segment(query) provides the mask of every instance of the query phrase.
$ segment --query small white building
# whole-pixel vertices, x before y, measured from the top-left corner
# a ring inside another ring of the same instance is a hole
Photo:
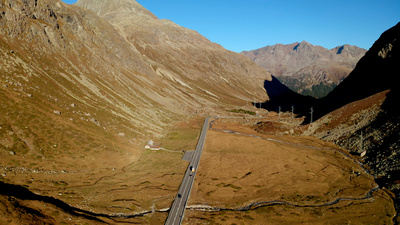
[[[156,150],[160,150],[161,146],[160,148],[160,143],[157,143],[151,140],[150,139],[146,145],[145,144],[145,149]]]

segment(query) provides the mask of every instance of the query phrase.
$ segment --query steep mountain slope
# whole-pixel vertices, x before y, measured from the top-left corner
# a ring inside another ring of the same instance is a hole
[[[360,58],[365,54],[366,50],[353,46],[347,45],[339,46],[329,50],[320,46],[315,46],[305,41],[287,45],[277,44],[272,46],[268,46],[256,50],[241,52],[246,56],[264,68],[279,79],[284,84],[293,90],[301,94],[310,95],[314,97],[322,97],[326,95],[350,73]]]
[[[397,25],[383,33],[379,39],[373,45],[362,59],[358,62],[356,67],[346,79],[326,97],[320,100],[319,104],[322,108],[321,109],[322,114],[341,107],[348,103],[358,100],[360,100],[375,94],[387,90],[391,90],[395,93],[398,88],[396,84],[398,70],[397,65],[399,58],[397,50],[399,31],[399,23]]]
[[[168,20],[160,20],[134,1],[129,0],[107,1],[79,0],[76,5],[89,9],[96,13],[101,17],[111,23],[129,43],[139,51],[155,73],[162,79],[171,82],[174,86],[170,87],[170,94],[175,94],[178,87],[179,100],[190,104],[194,101],[202,102],[207,100],[198,100],[197,96],[193,98],[190,93],[206,93],[207,97],[222,102],[248,98],[253,94],[262,95],[263,87],[261,81],[271,79],[270,75],[242,56],[225,50],[219,45],[211,42],[196,32],[179,26]],[[250,92],[247,90],[255,90]]]
[[[58,1],[30,1],[24,2],[3,0],[1,22],[3,65],[9,65],[2,68],[2,82],[6,84],[11,82],[21,84],[31,91],[31,95],[37,97],[28,100],[49,98],[48,85],[52,84],[53,99],[57,99],[57,103],[52,107],[62,112],[73,103],[103,110],[108,116],[94,118],[107,128],[106,118],[116,117],[126,120],[131,132],[141,135],[144,126],[149,132],[157,132],[165,125],[167,120],[178,114],[192,112],[205,107],[236,103],[242,104],[254,95],[266,98],[263,81],[270,78],[269,74],[241,55],[229,52],[217,45],[210,42],[196,32],[185,29],[168,22],[157,20],[151,13],[140,7],[133,1],[102,1],[119,6],[114,14],[123,16],[126,23],[138,24],[144,31],[136,35],[120,36],[121,27],[111,25],[90,12]],[[130,4],[141,13],[130,19],[126,15],[131,14],[125,4]],[[180,46],[160,44],[152,47],[153,43],[167,42],[165,35],[171,41],[184,43]],[[155,25],[141,23],[149,18],[153,18]],[[126,40],[141,44],[136,46]],[[60,92],[55,90],[63,90],[62,97]]]
[[[61,118],[69,123],[74,123],[86,120],[110,133],[123,134],[133,139],[151,133],[157,133],[175,117],[179,115],[186,115],[209,106],[236,104],[242,104],[256,96],[267,98],[262,84],[265,79],[271,79],[269,74],[241,55],[227,51],[218,45],[210,42],[197,33],[178,26],[171,22],[161,21],[133,1],[95,1],[95,6],[106,8],[116,15],[122,16],[120,21],[129,25],[124,31],[118,26],[113,26],[89,11],[57,1],[24,1],[2,0],[0,21],[2,65],[1,70],[2,91],[5,98],[11,99],[10,93],[24,97],[21,101],[34,104],[46,113],[61,112]],[[122,37],[119,32],[129,32],[130,29],[133,33]],[[113,21],[118,21],[115,15]],[[138,13],[132,14],[135,9]]]
[[[8,65],[2,67],[2,81],[4,85],[19,84],[23,92],[28,92],[35,97],[25,100],[40,102],[46,99],[43,108],[51,112],[55,110],[65,113],[67,109],[72,114],[73,108],[69,105],[74,104],[80,107],[89,107],[93,118],[93,110],[103,111],[95,119],[107,128],[110,122],[107,118],[115,117],[130,122],[130,132],[135,132],[132,128],[142,123],[147,124],[149,120],[154,121],[152,129],[157,129],[164,124],[161,117],[157,118],[153,116],[154,110],[149,107],[159,108],[159,103],[150,99],[139,89],[146,80],[140,77],[140,73],[147,73],[151,75],[152,71],[145,61],[141,59],[140,54],[125,41],[111,25],[91,13],[72,6],[68,6],[58,1],[44,1],[23,3],[16,1],[3,1],[2,6],[3,16],[1,22],[3,65]],[[5,88],[4,91],[14,91],[13,88]],[[164,117],[168,115],[167,111],[161,112]],[[136,68],[142,68],[139,72]]]
[[[326,115],[312,125],[311,131],[319,137],[328,140],[333,140],[344,147],[359,154],[363,153],[363,160],[373,171],[380,184],[389,188],[397,193],[396,197],[399,205],[400,159],[400,116],[398,112],[398,101],[400,94],[397,80],[398,80],[400,56],[400,22],[397,25],[384,32],[359,62],[356,67],[346,79],[326,97],[319,100],[315,107],[320,116]]]
[[[58,0],[0,0],[0,182],[28,186],[35,194],[61,198],[68,204],[82,204],[90,211],[97,207],[108,210],[104,203],[105,197],[98,192],[107,193],[113,186],[103,181],[126,175],[125,167],[143,161],[143,141],[165,134],[165,129],[196,114],[212,114],[244,104],[255,96],[259,99],[268,99],[263,86],[264,80],[272,80],[269,73],[242,55],[228,51],[204,38],[196,32],[178,26],[168,21],[160,20],[133,1],[92,1],[106,15],[103,19],[91,11],[74,5],[68,5]],[[179,170],[183,164],[170,158],[159,174],[153,175],[154,179],[172,179],[172,183],[159,190],[163,183],[152,180],[154,189],[163,192],[158,197],[168,202],[178,176],[173,166]],[[14,205],[21,216],[25,211],[35,211],[35,203],[13,201],[0,193],[0,201],[6,205]],[[139,169],[134,170],[125,181],[138,181],[130,178],[137,176],[146,177],[149,172],[138,165]],[[135,193],[144,189],[150,184],[140,181],[132,186]],[[14,216],[5,211],[1,217],[11,221]],[[150,208],[144,200],[137,207]]]

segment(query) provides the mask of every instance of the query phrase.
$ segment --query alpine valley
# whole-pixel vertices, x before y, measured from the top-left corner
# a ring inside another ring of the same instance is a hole
[[[287,45],[277,45],[242,54],[229,51],[194,31],[157,17],[134,0],[78,0],[73,6],[58,0],[0,0],[0,224],[164,224],[189,163],[192,152],[196,147],[205,118],[211,117],[199,167],[193,169],[197,172],[182,224],[291,224],[296,223],[321,224],[399,224],[397,216],[399,185],[399,117],[395,109],[398,92],[394,79],[398,72],[399,24],[385,32],[369,51],[346,45],[329,50],[304,42]],[[326,96],[318,99],[300,95],[318,86],[332,85],[337,87]],[[314,120],[310,123],[309,107],[314,109]],[[297,83],[298,78],[309,83]],[[297,108],[291,112],[291,105]]]

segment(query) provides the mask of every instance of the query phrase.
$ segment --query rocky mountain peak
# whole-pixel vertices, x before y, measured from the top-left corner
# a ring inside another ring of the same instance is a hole
[[[332,54],[335,54],[339,56],[348,57],[359,58],[359,56],[365,54],[366,51],[356,46],[345,44],[346,45],[339,46],[332,49],[331,50]]]
[[[293,51],[299,51],[305,49],[310,49],[314,46],[308,42],[303,40],[301,43],[296,42],[297,44],[293,49]]]
[[[330,91],[348,75],[355,66],[359,59],[365,54],[366,50],[356,46],[346,45],[339,46],[330,50],[318,45],[314,45],[306,41],[301,41],[286,45],[278,44],[271,46],[267,46],[256,50],[243,52],[243,54],[270,72],[280,80],[284,84],[293,90],[301,94],[310,95],[316,97],[321,97],[325,95]]]

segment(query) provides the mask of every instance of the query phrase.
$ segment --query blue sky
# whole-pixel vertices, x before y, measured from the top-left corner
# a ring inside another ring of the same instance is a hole
[[[197,31],[212,41],[222,45],[227,49],[237,52],[245,50],[251,50],[278,43],[288,44],[305,40],[315,45],[320,45],[329,49],[345,44],[355,45],[367,49],[378,39],[381,33],[400,22],[400,0],[394,0],[259,0],[146,0],[136,0],[160,19],[168,19],[180,25]],[[77,0],[63,0],[70,4]]]

